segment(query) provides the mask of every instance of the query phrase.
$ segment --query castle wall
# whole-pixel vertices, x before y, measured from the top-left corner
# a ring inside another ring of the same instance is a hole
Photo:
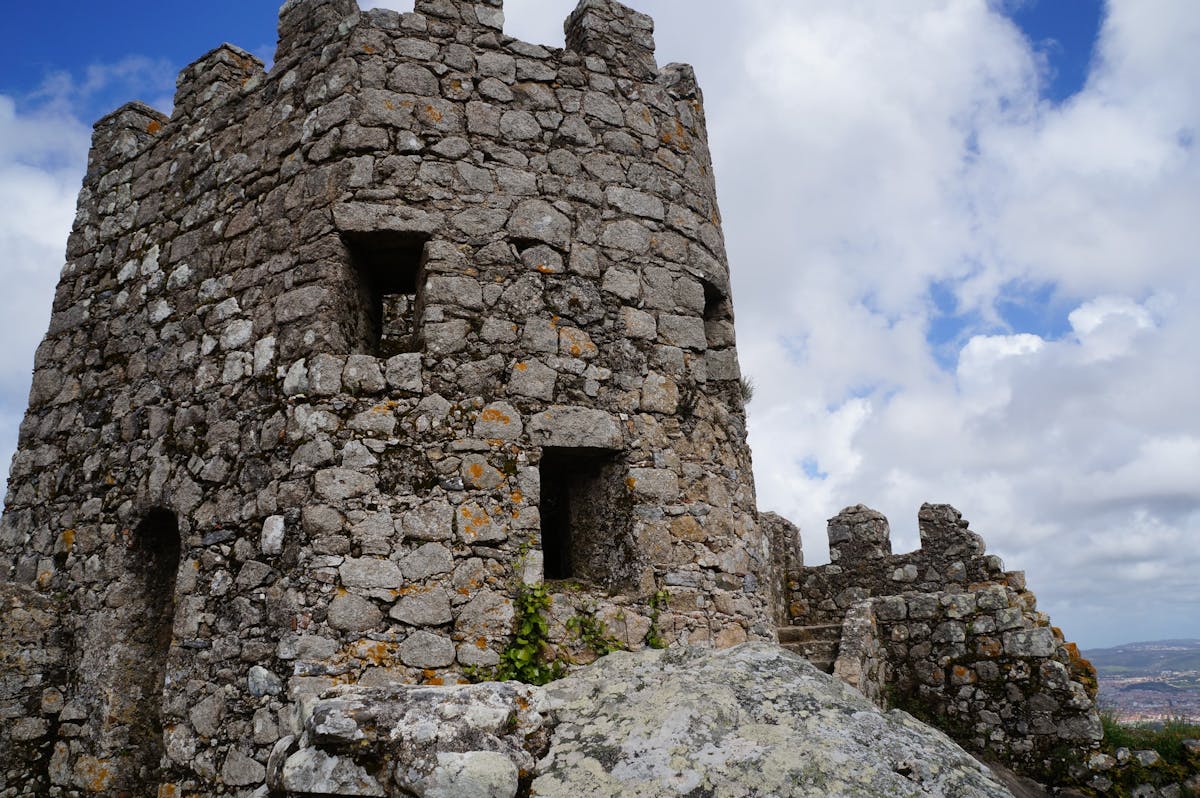
[[[969,750],[1031,776],[1057,783],[1072,766],[1080,766],[1101,739],[1094,669],[1037,608],[1035,595],[1026,589],[1022,573],[1005,572],[999,558],[986,555],[983,541],[951,506],[925,504],[919,514],[922,549],[902,555],[892,555],[887,518],[863,506],[849,507],[829,522],[831,564],[800,569],[800,592],[793,603],[807,611],[797,623],[843,623],[841,642],[833,672],[882,706],[902,708],[943,730]]]
[[[652,627],[665,641],[723,645],[772,636],[766,542],[757,525],[723,243],[699,90],[688,66],[655,67],[651,20],[608,0],[585,0],[567,22],[568,50],[539,47],[503,36],[500,0],[418,0],[415,13],[360,12],[352,0],[291,0],[281,9],[277,60],[268,74],[252,56],[226,44],[182,71],[172,117],[134,103],[99,121],[48,333],[40,348],[0,529],[0,579],[35,588],[54,607],[69,645],[63,723],[41,743],[54,748],[51,794],[92,793],[250,795],[262,783],[269,751],[294,729],[296,702],[336,684],[459,680],[467,669],[494,666],[510,639],[517,586],[541,580],[542,453],[606,458],[622,542],[603,549],[602,563],[552,586],[555,654],[583,661],[589,655],[566,621],[592,613],[628,646],[643,646]],[[11,780],[0,795],[44,794]],[[0,772],[41,768],[9,757]]]

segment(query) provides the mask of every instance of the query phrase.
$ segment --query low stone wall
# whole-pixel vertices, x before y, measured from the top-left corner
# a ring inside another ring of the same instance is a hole
[[[1026,589],[1022,573],[1005,571],[999,558],[987,555],[983,541],[952,506],[926,504],[919,513],[922,548],[909,554],[892,555],[887,518],[861,505],[846,509],[829,523],[831,564],[802,568],[792,602],[798,610],[796,624],[844,624],[835,673],[882,706],[902,708],[945,731],[969,750],[1035,778],[1056,780],[1073,765],[1079,767],[1096,748],[1103,735],[1095,702],[1095,670],[1037,608],[1035,595]]]
[[[27,586],[0,583],[0,796],[6,797],[44,795],[48,793],[47,767],[30,768],[30,762],[48,762],[51,756],[62,709],[65,648],[58,609],[52,599]]]
[[[890,679],[884,693],[884,700],[942,728],[964,746],[983,756],[1009,764],[1022,773],[1042,777],[1064,773],[1071,763],[1081,762],[1101,739],[1102,731],[1095,700],[1095,671],[1036,610],[1032,594],[994,584],[972,592],[909,593],[871,600]]]
[[[888,520],[881,513],[861,505],[847,508],[829,521],[828,530],[831,563],[824,565],[799,568],[797,584],[790,596],[793,617],[808,624],[840,623],[849,607],[871,597],[909,592],[934,592],[981,583],[1005,583],[1019,590],[1025,587],[1023,572],[1006,572],[999,556],[987,555],[983,538],[971,531],[959,512],[951,506],[924,504],[918,516],[922,548],[906,554],[892,554]]]

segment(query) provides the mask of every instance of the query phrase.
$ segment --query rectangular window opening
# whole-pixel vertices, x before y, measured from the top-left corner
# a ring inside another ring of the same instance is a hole
[[[540,463],[540,506],[544,575],[547,580],[575,579],[615,588],[630,583],[633,566],[630,501],[622,476],[624,472],[616,452],[604,449],[566,448],[545,448]]]
[[[360,353],[386,357],[402,353],[420,351],[420,336],[417,321],[419,317],[419,290],[422,283],[425,237],[382,231],[369,233],[347,233],[343,235],[357,279],[357,295],[354,299],[354,309],[351,334]]]

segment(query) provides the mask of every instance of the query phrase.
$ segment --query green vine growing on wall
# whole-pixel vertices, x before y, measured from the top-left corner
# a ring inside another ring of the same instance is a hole
[[[663,649],[667,648],[667,642],[658,626],[658,620],[662,610],[667,606],[668,596],[666,590],[658,590],[649,601],[650,612],[649,617],[650,624],[644,637],[644,641],[648,647],[655,649]]]
[[[609,634],[606,625],[596,617],[594,609],[590,607],[582,607],[576,609],[576,614],[567,620],[566,628],[580,640],[600,658],[616,651],[626,650],[626,646],[619,640]]]
[[[561,662],[546,658],[549,636],[548,623],[544,613],[550,606],[551,601],[545,585],[541,583],[529,585],[523,584],[518,586],[514,604],[515,615],[513,636],[500,656],[500,661],[491,677],[499,681],[513,680],[536,685],[543,685],[562,676],[565,669]]]

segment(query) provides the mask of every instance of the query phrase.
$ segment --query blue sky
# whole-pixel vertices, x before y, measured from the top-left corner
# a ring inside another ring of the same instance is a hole
[[[916,511],[922,501],[953,502],[1011,567],[1025,569],[1044,609],[1085,647],[1139,639],[1200,636],[1200,413],[1200,365],[1193,348],[1200,335],[1200,182],[1200,5],[1188,0],[643,0],[631,4],[656,18],[659,62],[693,62],[703,85],[732,273],[742,367],[758,383],[749,421],[760,505],[800,522],[810,563],[825,560],[824,520],[858,501],[888,513],[898,552],[917,546]],[[131,98],[168,109],[178,70],[225,40],[270,59],[278,5],[272,0],[16,4],[6,11],[10,39],[0,51],[0,234],[0,333],[0,476],[5,473],[25,403],[34,348],[44,333],[94,120]],[[529,41],[556,45],[574,0],[506,0],[506,31]],[[369,0],[377,5],[411,9],[411,0]]]

